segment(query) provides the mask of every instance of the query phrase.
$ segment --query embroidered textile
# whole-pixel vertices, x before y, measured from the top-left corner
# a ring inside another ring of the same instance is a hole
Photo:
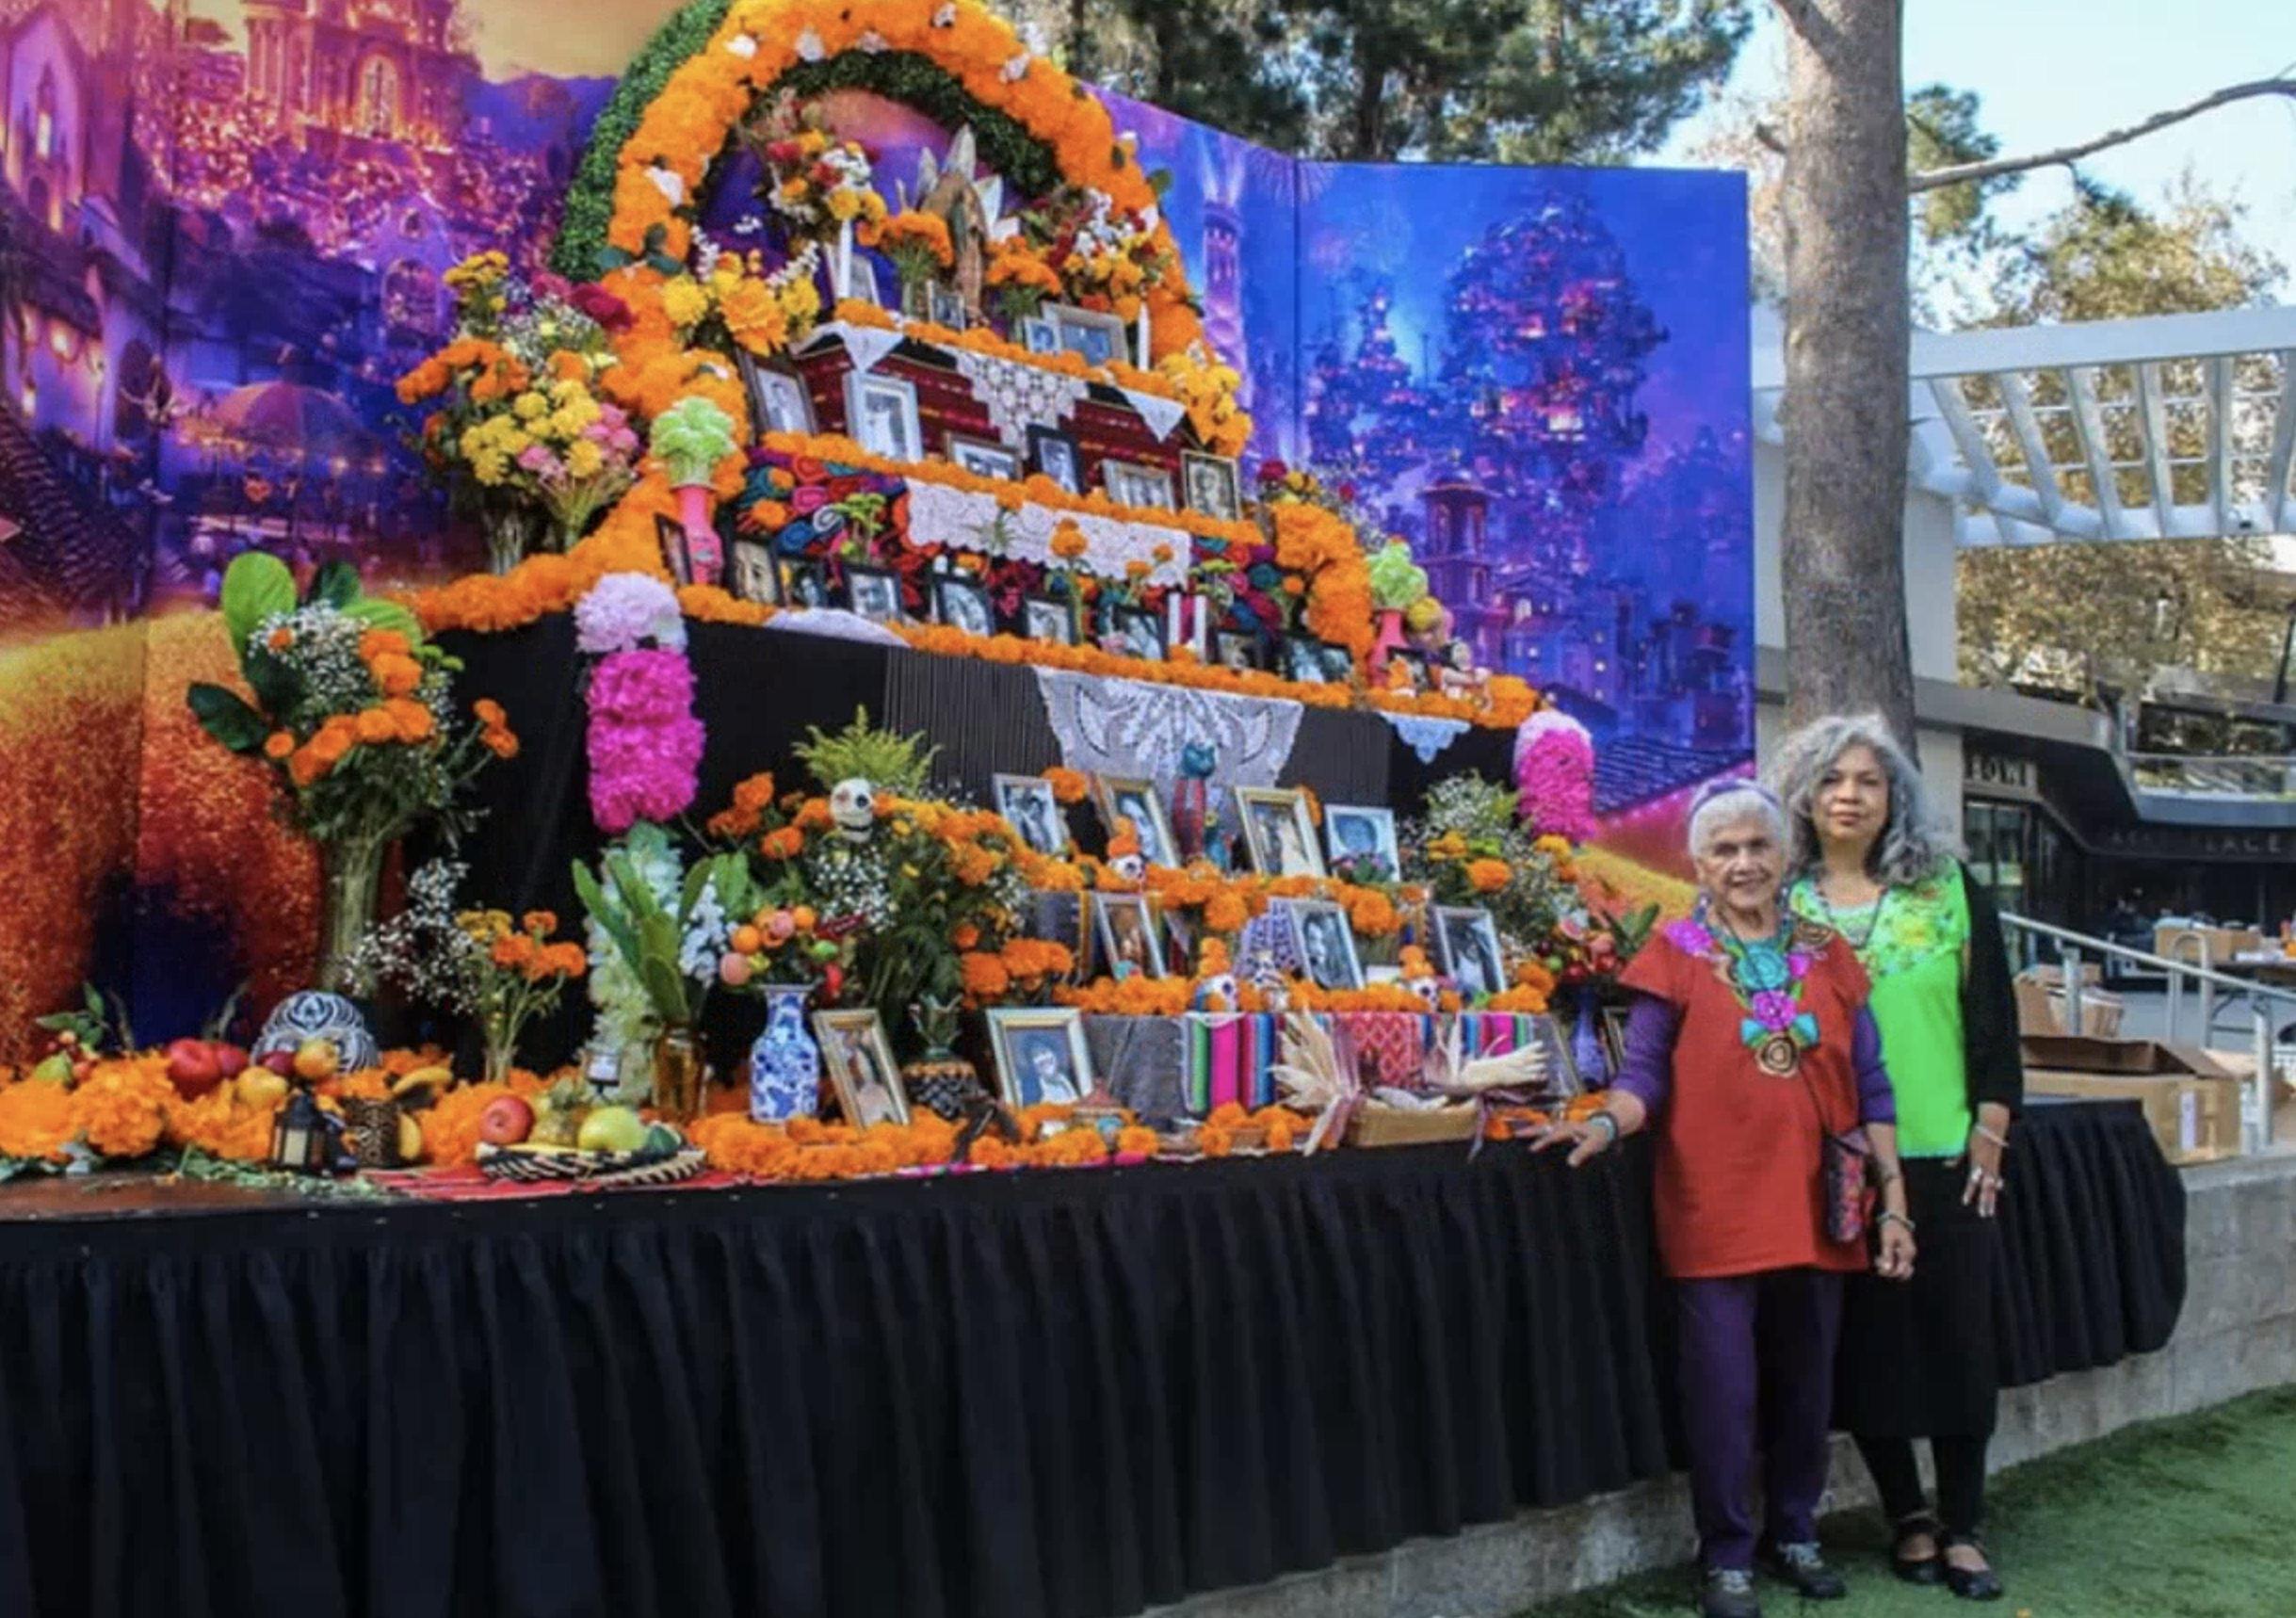
[[[985,405],[995,432],[1006,445],[1026,454],[1028,426],[1059,427],[1089,394],[1090,384],[1081,379],[1016,361],[961,348],[948,351],[960,373],[967,380],[976,397]]]
[[[1064,765],[1083,772],[1153,781],[1160,796],[1168,798],[1188,744],[1201,742],[1212,750],[1216,762],[1210,784],[1222,791],[1238,786],[1273,786],[1289,760],[1303,709],[1293,701],[1149,684],[1041,667],[1034,669],[1048,722],[1059,741]]]
[[[1453,719],[1397,713],[1378,710],[1407,745],[1412,748],[1423,764],[1431,764],[1440,753],[1471,727],[1468,721]]]
[[[1062,511],[1027,501],[1014,510],[1001,509],[995,495],[921,479],[908,479],[912,545],[946,544],[961,549],[997,554],[1063,571],[1072,564],[1052,552],[1054,533],[1062,520],[1073,520],[1085,538],[1087,549],[1079,564],[1087,572],[1105,578],[1124,579],[1128,564],[1137,561],[1147,567],[1149,583],[1176,587],[1186,582],[1193,538],[1184,530],[1150,523],[1133,523],[1093,513]],[[1169,559],[1159,561],[1156,554],[1160,546]]]

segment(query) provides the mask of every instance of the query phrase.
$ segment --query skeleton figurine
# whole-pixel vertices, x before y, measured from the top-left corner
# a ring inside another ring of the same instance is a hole
[[[1217,938],[1206,938],[1201,946],[1189,1002],[1190,1011],[1219,1013],[1240,1010],[1240,993],[1237,977],[1231,969],[1228,952],[1223,942]]]
[[[853,776],[834,785],[830,797],[830,809],[839,835],[849,842],[858,844],[868,842],[875,829],[875,801],[872,785],[865,779]]]

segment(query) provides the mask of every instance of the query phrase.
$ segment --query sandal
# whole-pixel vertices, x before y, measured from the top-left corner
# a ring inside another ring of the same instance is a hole
[[[1940,1524],[1925,1513],[1907,1517],[1896,1524],[1896,1535],[1891,1556],[1892,1573],[1901,1581],[1917,1586],[1933,1587],[1947,1582],[1947,1571],[1941,1548],[1942,1537]],[[1928,1536],[1933,1547],[1928,1557],[1909,1558],[1902,1553],[1905,1543],[1916,1536]]]

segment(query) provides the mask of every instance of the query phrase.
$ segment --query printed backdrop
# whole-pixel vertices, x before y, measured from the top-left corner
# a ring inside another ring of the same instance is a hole
[[[482,246],[537,266],[592,120],[672,0],[0,0],[0,1061],[21,1054],[24,1027],[91,976],[155,1011],[147,1040],[248,979],[262,1001],[307,973],[316,913],[311,855],[267,818],[264,775],[201,740],[181,698],[188,680],[222,677],[230,657],[207,607],[232,555],[257,546],[302,562],[351,558],[376,588],[429,580],[477,564],[420,479],[390,384],[435,346],[449,317],[440,271]],[[1167,204],[1217,344],[1247,372],[1260,459],[1314,466],[1413,543],[1482,656],[1538,682],[1597,732],[1607,844],[1638,882],[1661,882],[1686,787],[1751,755],[1752,558],[1742,199],[1737,176],[1640,170],[1576,171],[1302,164],[1134,102],[1108,97],[1148,165],[1172,174]],[[948,134],[882,102],[844,115],[879,151],[887,191]]]

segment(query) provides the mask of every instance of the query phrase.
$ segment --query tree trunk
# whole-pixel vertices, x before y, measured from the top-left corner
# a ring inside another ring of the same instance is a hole
[[[1367,52],[1359,61],[1356,97],[1350,122],[1350,148],[1342,156],[1352,161],[1381,161],[1388,155],[1380,149],[1386,74],[1385,64]]]
[[[1909,336],[1907,142],[1901,65],[1902,0],[1776,0],[1787,32],[1790,129],[1784,190],[1787,285],[1784,414],[1786,471],[1781,548],[1789,725],[1832,713],[1879,710],[1909,748],[1915,736],[1902,542],[1908,447]]]

